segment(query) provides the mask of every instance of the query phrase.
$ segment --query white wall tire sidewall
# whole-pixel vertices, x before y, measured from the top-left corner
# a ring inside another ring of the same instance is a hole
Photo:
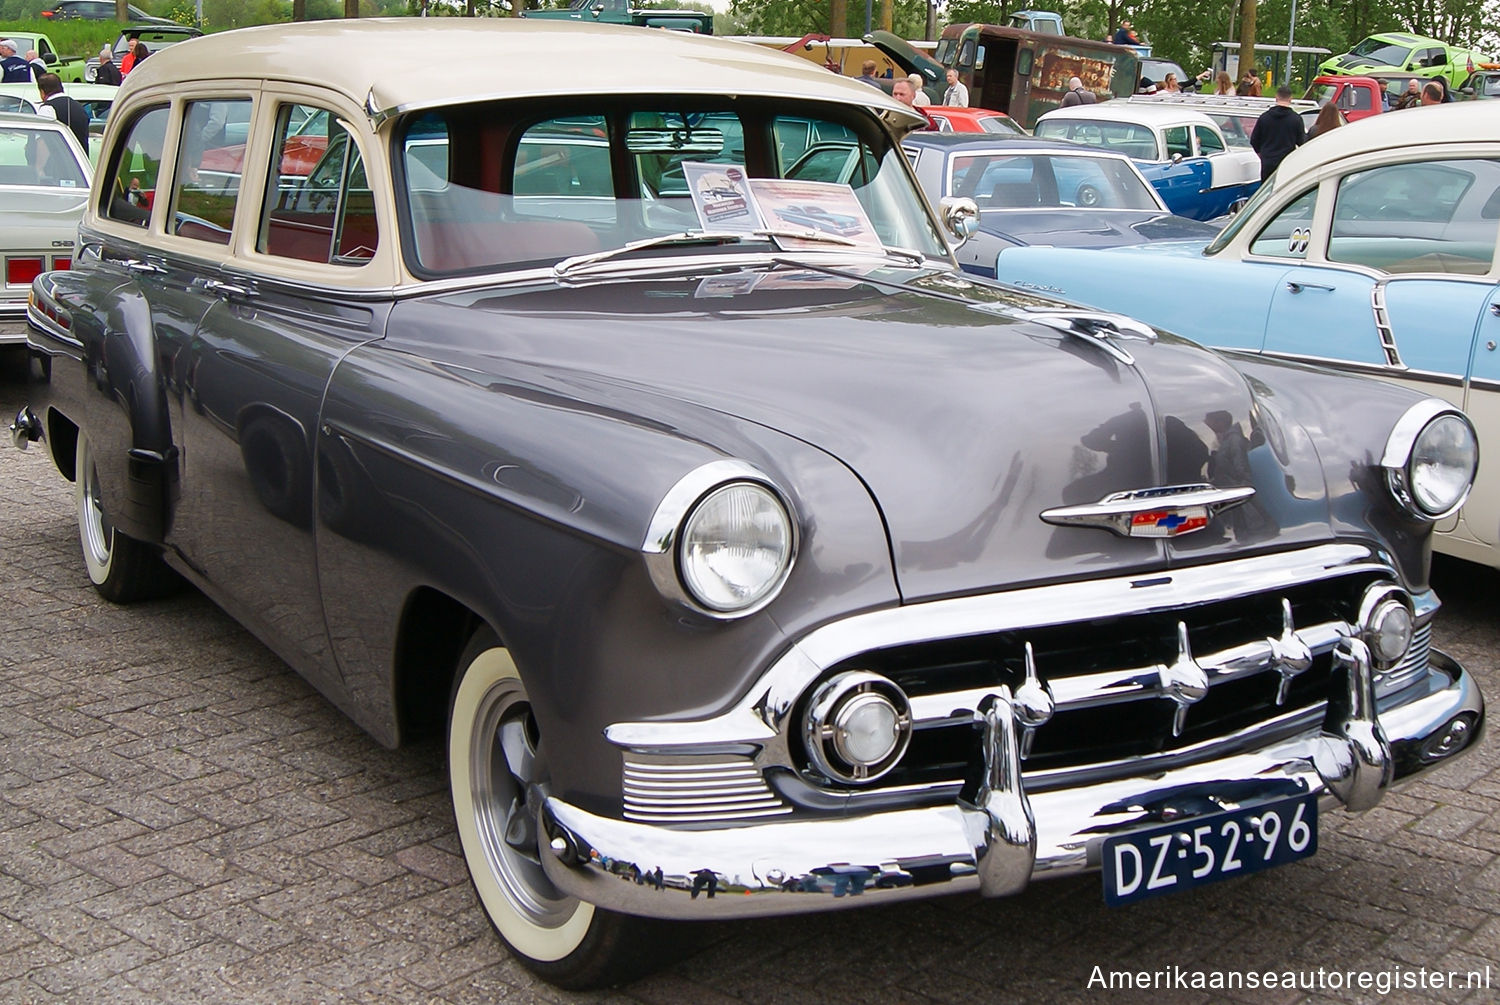
[[[516,951],[538,962],[553,962],[565,958],[579,948],[588,933],[595,911],[593,905],[581,901],[567,921],[556,927],[542,927],[517,911],[485,856],[483,842],[476,825],[470,757],[471,732],[487,691],[506,678],[520,678],[514,663],[506,649],[495,647],[481,652],[467,668],[460,668],[463,675],[454,698],[448,741],[448,754],[451,793],[464,857],[484,909],[506,942]]]
[[[90,580],[96,586],[101,586],[108,581],[114,561],[113,530],[105,527],[90,498],[91,487],[97,490],[95,469],[91,445],[87,437],[80,430],[75,451],[75,505],[82,553]]]

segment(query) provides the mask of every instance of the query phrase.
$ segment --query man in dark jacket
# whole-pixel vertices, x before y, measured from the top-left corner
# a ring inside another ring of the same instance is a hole
[[[32,69],[25,59],[17,54],[16,43],[9,39],[0,39],[0,82],[9,83],[21,83],[30,82],[32,78]]]
[[[43,105],[42,114],[50,114],[72,131],[87,154],[89,147],[89,113],[83,105],[65,94],[60,77],[53,72],[40,75],[37,82]]]
[[[95,82],[101,84],[119,86],[122,82],[122,76],[119,68],[113,61],[113,49],[109,46],[105,46],[100,50],[99,59],[96,71]]]
[[[1291,108],[1292,90],[1283,84],[1276,92],[1276,103],[1259,117],[1251,132],[1250,143],[1260,159],[1262,181],[1269,177],[1290,152],[1305,141],[1306,137],[1301,115]]]

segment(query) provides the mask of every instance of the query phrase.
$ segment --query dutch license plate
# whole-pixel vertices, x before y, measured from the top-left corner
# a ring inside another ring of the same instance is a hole
[[[1106,904],[1117,905],[1266,869],[1311,856],[1317,850],[1317,801],[1311,794],[1192,819],[1109,838],[1103,844],[1102,866]]]

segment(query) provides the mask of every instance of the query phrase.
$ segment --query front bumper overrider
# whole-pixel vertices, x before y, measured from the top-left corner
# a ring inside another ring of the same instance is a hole
[[[1017,893],[1032,879],[1077,874],[1098,868],[1104,839],[1136,829],[1310,793],[1319,796],[1321,808],[1369,809],[1389,787],[1473,746],[1483,729],[1484,702],[1473,679],[1456,661],[1434,651],[1424,678],[1383,699],[1377,710],[1370,657],[1358,639],[1345,639],[1336,650],[1332,690],[1321,726],[1272,743],[1142,775],[1028,794],[1022,782],[1019,746],[1009,689],[1001,686],[975,715],[983,737],[984,775],[979,785],[949,804],[837,817],[725,826],[670,827],[599,817],[553,796],[545,800],[542,858],[546,873],[561,891],[609,910],[644,916],[679,919],[739,918],[831,909],[968,891],[994,897]]]

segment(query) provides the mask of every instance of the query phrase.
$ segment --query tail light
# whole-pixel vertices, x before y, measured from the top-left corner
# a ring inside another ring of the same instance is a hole
[[[71,257],[54,257],[53,262],[53,270],[67,270],[71,269]]]
[[[6,282],[10,285],[20,285],[29,284],[46,269],[43,257],[12,257],[6,259]]]

